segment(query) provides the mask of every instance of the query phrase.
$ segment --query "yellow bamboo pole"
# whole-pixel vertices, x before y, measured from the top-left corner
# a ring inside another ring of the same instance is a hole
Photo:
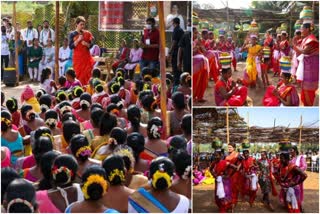
[[[160,65],[161,85],[161,101],[160,101],[162,120],[164,125],[163,129],[164,131],[163,136],[166,140],[167,132],[167,115],[166,102],[167,98],[166,79],[166,75],[165,46],[166,44],[165,31],[164,12],[163,1],[159,1],[158,3],[159,15],[159,21],[160,41]]]
[[[13,21],[15,41],[15,62],[16,78],[16,86],[20,85],[19,84],[19,68],[18,51],[18,40],[17,29],[16,22],[17,24],[16,15],[16,1],[14,1],[13,4]]]
[[[54,69],[55,75],[55,82],[59,81],[58,80],[59,72],[59,1],[56,1],[55,8],[56,6],[55,15],[55,71]]]
[[[301,151],[302,136],[302,123],[303,119],[301,114],[300,121],[300,125],[299,129],[300,127],[299,140],[299,151]]]
[[[227,135],[227,146],[230,142],[229,129],[229,113],[228,115],[229,111],[229,107],[227,105],[226,112],[226,121]]]

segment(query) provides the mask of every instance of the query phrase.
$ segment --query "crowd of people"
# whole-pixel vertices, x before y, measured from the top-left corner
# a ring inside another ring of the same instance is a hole
[[[174,28],[171,51],[172,62],[177,69],[166,73],[166,77],[161,77],[159,70],[159,31],[155,26],[155,21],[152,17],[147,19],[143,37],[133,42],[134,49],[126,50],[126,42],[123,41],[117,64],[113,66],[114,75],[104,79],[100,69],[96,67],[90,52],[94,42],[92,34],[85,29],[85,19],[79,16],[76,20],[76,28],[64,42],[59,54],[60,66],[72,59],[72,68],[67,68],[59,74],[58,82],[53,81],[54,69],[50,65],[55,59],[51,52],[54,32],[45,24],[45,31],[39,35],[30,22],[25,37],[29,52],[29,63],[30,79],[41,82],[40,89],[35,92],[29,84],[23,90],[18,101],[16,97],[9,97],[5,92],[1,91],[1,207],[3,212],[38,212],[42,213],[99,212],[172,212],[185,213],[191,211],[191,118],[191,68],[187,68],[186,56],[191,49],[191,31],[183,32],[179,26],[179,18],[172,19]],[[161,79],[165,79],[166,91],[166,109],[160,108]],[[138,79],[133,79],[130,72],[139,62],[142,67]],[[121,60],[123,55],[129,56],[130,60],[124,65]]]
[[[259,188],[263,196],[262,199],[264,204],[269,211],[274,211],[274,203],[269,196],[279,196],[279,201],[286,207],[288,212],[303,212],[303,202],[304,198],[303,187],[303,183],[307,177],[306,173],[307,165],[304,155],[299,154],[297,147],[293,146],[289,143],[280,142],[280,151],[275,155],[270,157],[267,151],[262,149],[260,153],[261,158],[254,158],[250,153],[250,144],[244,142],[239,148],[242,152],[237,152],[236,144],[232,143],[228,143],[228,154],[225,154],[221,148],[222,144],[220,142],[215,145],[215,151],[211,157],[210,166],[203,171],[198,166],[200,165],[194,164],[193,177],[193,184],[196,185],[205,183],[207,179],[213,176],[214,180],[213,182],[215,186],[214,195],[216,204],[220,212],[234,211],[240,197],[252,207],[256,201],[257,192]],[[279,189],[276,185],[280,185],[280,192],[276,191]]]
[[[227,32],[223,29],[219,29],[219,38],[215,40],[213,32],[203,29],[199,33],[197,27],[193,27],[193,99],[197,102],[207,102],[204,96],[209,80],[214,81],[214,95],[216,106],[239,106],[248,105],[250,99],[247,95],[248,88],[265,88],[265,95],[261,99],[260,104],[266,106],[310,106],[317,105],[316,93],[318,89],[319,81],[319,44],[318,40],[313,33],[314,29],[313,20],[308,16],[303,14],[312,9],[307,6],[302,10],[302,15],[295,25],[295,32],[293,38],[290,38],[288,33],[284,30],[280,31],[278,29],[276,34],[270,30],[265,32],[264,38],[260,38],[258,24],[253,20],[246,38],[244,40],[241,48],[235,43],[241,43],[233,41],[232,32]],[[237,70],[237,59],[240,53],[247,53],[246,60],[246,66],[243,72],[243,78],[232,79],[232,66],[235,73]],[[279,76],[279,80],[275,85],[271,85],[268,74],[272,70],[275,77]],[[302,89],[300,95],[298,93],[298,87]]]

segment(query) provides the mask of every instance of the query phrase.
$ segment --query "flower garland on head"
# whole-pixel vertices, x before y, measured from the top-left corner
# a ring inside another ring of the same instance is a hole
[[[54,139],[52,135],[48,133],[42,133],[41,136],[45,137],[49,137],[50,138],[52,143],[54,142]]]
[[[45,112],[50,109],[46,104],[43,104],[40,106],[41,110],[45,110],[43,111]]]
[[[191,170],[191,166],[189,166],[191,165],[187,166],[185,170],[183,176],[182,174],[182,179],[187,180],[188,178],[189,177],[190,177]]]
[[[145,76],[144,74],[144,79],[146,82],[146,79],[150,79],[151,81],[152,77],[150,74],[146,74]]]
[[[82,146],[84,147],[80,147],[77,151],[75,156],[78,157],[81,155],[82,156],[91,156],[92,151],[91,147],[87,146]]]
[[[110,144],[118,145],[117,140],[115,138],[111,138],[111,136],[108,141],[109,145]]]
[[[185,83],[188,83],[189,80],[191,80],[191,76],[189,75],[187,75],[185,81]]]
[[[152,103],[150,107],[153,112],[156,108],[158,103],[157,99],[156,98]]]
[[[53,118],[48,118],[45,122],[45,123],[47,126],[56,125],[57,120]]]
[[[152,132],[153,137],[157,138],[161,137],[162,131],[162,126],[158,126],[154,124],[153,124],[150,129],[151,134]]]
[[[116,109],[111,110],[111,113],[116,114],[114,115],[119,116],[119,110],[115,108]]]
[[[7,119],[8,118],[1,117],[1,122],[3,122],[8,126],[12,125],[11,124],[11,120]]]
[[[66,184],[70,182],[72,177],[75,174],[72,172],[73,171],[64,166],[60,166],[59,168],[56,166],[55,165],[52,169],[52,171],[53,179],[56,180],[56,175],[62,172],[65,172],[68,178],[68,180],[64,183]]]
[[[150,90],[150,85],[148,83],[144,83],[143,86],[143,91]]]
[[[159,179],[164,178],[166,180],[168,187],[169,188],[172,184],[172,179],[168,173],[164,171],[163,165],[165,164],[161,163],[159,166],[159,168],[153,175],[151,181],[152,179],[152,185],[155,189],[156,188],[156,184]]]
[[[14,204],[19,203],[21,203],[29,207],[32,214],[33,212],[34,214],[34,206],[28,201],[24,199],[18,198],[12,200],[8,203],[7,207],[7,211],[9,211],[11,206]]]
[[[130,172],[132,173],[134,171],[135,159],[132,151],[128,150],[130,149],[130,147],[126,148],[127,147],[122,147],[121,149],[114,151],[114,155],[118,155],[122,157],[128,157],[131,163],[129,171]]]
[[[108,186],[107,182],[103,176],[97,174],[93,174],[88,177],[86,181],[81,188],[85,199],[90,199],[90,196],[88,194],[88,187],[92,184],[98,184],[102,187],[103,191],[102,196],[107,193]]]
[[[124,173],[123,171],[118,169],[116,169],[112,170],[112,171],[108,177],[108,178],[110,182],[117,176],[119,176],[119,177],[121,181],[121,182],[125,182],[125,178]]]
[[[112,84],[110,88],[113,95],[115,92],[115,91],[114,87],[119,86],[120,88],[120,84],[117,82],[116,82]]]

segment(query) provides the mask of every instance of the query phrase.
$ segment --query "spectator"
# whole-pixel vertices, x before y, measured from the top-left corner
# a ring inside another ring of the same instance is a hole
[[[28,52],[30,50],[33,45],[33,43],[34,39],[38,39],[39,37],[38,38],[38,33],[36,29],[34,28],[33,27],[32,21],[30,20],[28,21],[27,22],[27,26],[29,26],[25,29],[24,29],[23,33],[23,37],[26,42],[27,48]]]
[[[1,26],[1,34],[2,32],[1,39],[1,80],[3,80],[4,67],[5,68],[7,68],[9,64],[9,54],[10,56],[9,47],[9,38],[7,36],[6,32],[6,28],[5,26]]]
[[[184,29],[185,31],[185,26],[183,16],[178,13],[179,9],[177,5],[172,5],[171,12],[172,13],[167,16],[166,25],[166,29],[172,31],[174,30],[174,24],[173,20],[176,18],[178,18],[180,21],[180,25],[183,31]]]
[[[34,38],[33,42],[33,46],[29,47],[28,55],[29,59],[28,68],[29,75],[31,82],[36,81],[40,76],[39,71],[38,73],[39,64],[41,60],[43,54],[43,50],[42,49],[39,45],[39,40],[36,38]]]
[[[68,38],[65,38],[63,44],[63,45],[64,46],[60,47],[59,52],[59,76],[65,75],[65,66],[67,62],[70,58],[70,51],[71,51],[68,45]]]
[[[187,30],[180,40],[179,44],[178,55],[178,64],[177,66],[180,71],[182,71],[182,65],[183,67],[183,72],[189,72],[187,73],[191,74],[191,31],[192,33],[191,19],[188,19],[188,23]]]
[[[119,53],[117,54],[115,62],[112,64],[112,68],[114,72],[118,68],[123,68],[124,66],[127,62],[127,61],[129,54],[130,50],[131,49],[127,48],[126,40],[122,40],[121,43],[121,47],[119,49]]]
[[[133,48],[131,49],[129,57],[128,62],[125,66],[124,69],[128,71],[128,75],[131,80],[133,77],[134,70],[137,65],[141,59],[142,57],[143,51],[140,47],[139,49],[139,41],[136,39],[134,39],[133,42]]]
[[[43,22],[43,26],[44,28],[40,33],[40,45],[45,48],[46,48],[49,42],[50,39],[52,43],[53,42],[55,41],[55,35],[54,30],[49,27],[49,22],[50,21],[46,20]]]
[[[43,69],[45,69],[47,67],[51,68],[51,70],[54,71],[55,62],[55,48],[56,47],[52,46],[52,42],[49,38],[47,41],[48,42],[46,46],[43,50],[43,54],[42,59],[39,65],[38,80],[39,82],[40,80],[41,74]],[[52,74],[52,78],[54,74],[54,72]]]
[[[184,31],[181,29],[180,24],[180,19],[178,18],[174,18],[173,20],[173,24],[174,28],[172,36],[172,43],[171,48],[169,52],[170,57],[171,55],[172,68],[174,76],[174,84],[177,85],[179,84],[180,77],[181,73],[181,70],[178,69],[177,64],[178,50],[179,46],[178,45],[181,39],[184,34]]]
[[[153,18],[148,18],[146,21],[146,28],[144,29],[143,36],[141,40],[141,46],[143,49],[142,59],[140,62],[140,70],[141,70],[145,67],[149,66],[152,70],[158,66],[159,62],[159,48],[160,36],[159,31],[155,26],[155,19]]]

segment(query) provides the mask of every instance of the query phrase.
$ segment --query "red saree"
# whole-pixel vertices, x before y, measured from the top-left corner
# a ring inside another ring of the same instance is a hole
[[[247,87],[243,86],[237,87],[237,89],[233,95],[227,100],[224,99],[220,93],[220,89],[223,88],[225,88],[228,93],[231,89],[231,80],[230,78],[227,82],[221,81],[223,80],[218,80],[215,86],[215,90],[214,92],[216,104],[218,106],[243,106],[246,100],[248,91],[247,92]]]
[[[81,44],[81,41],[75,48],[74,46],[73,59],[73,67],[76,73],[77,78],[82,84],[83,85],[87,85],[89,80],[90,79],[92,70],[95,63],[91,55],[88,47]],[[92,34],[88,31],[84,31],[83,34],[83,41],[84,41],[90,44],[93,39],[93,38]],[[79,34],[78,34],[73,37],[74,38],[70,37],[73,39],[73,42],[77,40],[79,36]]]
[[[288,85],[282,84],[279,88],[280,97],[285,100],[290,96],[291,100],[291,106],[299,106],[299,98],[298,93],[296,89],[293,85]],[[272,85],[267,88],[267,89],[263,99],[263,105],[266,106],[279,106],[281,105],[281,101],[274,95],[273,96],[273,91],[275,88],[276,87]]]
[[[246,177],[256,172],[255,171],[254,167],[255,159],[251,157],[250,157],[247,159],[242,160],[242,164],[244,173],[244,185],[242,189],[242,195],[248,195],[249,197],[249,203],[252,205],[256,197],[256,195],[258,188],[254,190],[251,189],[251,181],[249,177]]]

